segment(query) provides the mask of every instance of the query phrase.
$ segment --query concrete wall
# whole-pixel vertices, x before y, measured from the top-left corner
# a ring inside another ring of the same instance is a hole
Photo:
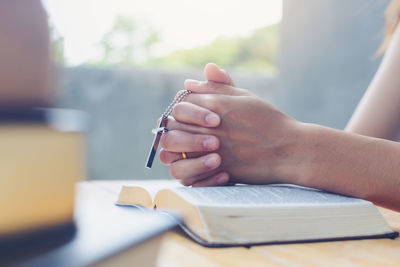
[[[169,72],[153,70],[117,69],[101,69],[78,67],[76,68],[64,69],[60,71],[60,82],[58,94],[59,106],[63,107],[80,109],[86,111],[90,117],[90,122],[87,134],[87,145],[88,177],[94,179],[161,179],[170,177],[168,169],[160,164],[157,158],[151,171],[144,167],[153,136],[150,130],[156,126],[156,121],[171,101],[178,90],[182,89],[184,80],[188,78],[203,79],[202,71],[174,72]],[[232,74],[238,86],[250,89],[259,95],[269,100],[273,98],[272,94],[275,82],[271,77],[256,75],[246,75]]]
[[[346,1],[330,0],[284,0],[281,30],[280,51],[280,66],[279,88],[276,93],[278,106],[295,118],[307,122],[313,122],[337,128],[343,128],[346,124],[377,68],[381,58],[373,58],[383,36],[383,26],[384,10],[388,4],[387,0],[374,1],[370,0],[350,0]]]

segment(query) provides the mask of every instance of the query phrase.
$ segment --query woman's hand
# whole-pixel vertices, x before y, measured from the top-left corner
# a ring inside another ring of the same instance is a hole
[[[194,111],[186,114],[192,121],[195,116],[195,120],[198,126],[209,127],[215,127],[219,125],[220,121],[220,117],[216,114],[207,110],[192,105]],[[234,86],[235,85],[230,76],[223,70],[213,63],[208,63],[205,67],[204,72],[206,80],[218,83]],[[194,186],[202,186],[223,185],[227,184],[229,180],[229,174],[222,172],[192,184]],[[219,145],[219,140],[212,136],[201,136],[199,135],[197,139],[199,139],[203,146],[199,151],[215,151]],[[165,164],[170,164],[178,160],[182,159],[182,153],[176,153],[161,149],[160,154],[160,161]],[[190,153],[190,157],[198,157],[207,154],[206,152],[194,152]],[[212,155],[211,158],[218,160],[219,155]],[[193,147],[189,148],[183,151],[189,151],[194,148]],[[186,183],[191,181],[182,181]],[[175,150],[179,148],[176,146]],[[181,106],[186,104],[182,103]],[[177,150],[182,151],[184,150]]]
[[[338,193],[365,199],[386,207],[400,211],[400,198],[398,193],[400,189],[400,143],[349,133],[311,124],[301,123],[289,117],[265,101],[244,90],[231,85],[211,81],[201,82],[190,80],[185,82],[185,88],[194,92],[174,108],[173,115],[175,119],[171,118],[168,123],[169,131],[162,136],[161,141],[163,149],[160,153],[161,162],[170,164],[170,173],[185,185],[201,186],[222,185],[232,182],[259,184],[276,183],[291,183]],[[181,152],[188,152],[189,159],[182,159]],[[226,73],[220,71],[218,75],[228,81]]]
[[[228,85],[209,81],[203,82],[189,80],[185,82],[185,88],[194,92],[187,96],[184,102],[179,104],[174,108],[173,115],[175,119],[170,119],[168,123],[169,132],[163,135],[161,142],[163,149],[160,153],[160,158],[163,163],[170,164],[170,171],[172,176],[180,180],[185,185],[222,185],[229,181],[234,182],[259,184],[261,183],[290,182],[295,175],[290,172],[291,168],[286,167],[292,164],[297,164],[303,159],[295,157],[295,148],[298,143],[301,132],[301,124],[287,116],[265,101],[243,89]],[[181,152],[188,152],[189,159],[182,159]],[[207,116],[213,118],[211,123],[206,121]]]

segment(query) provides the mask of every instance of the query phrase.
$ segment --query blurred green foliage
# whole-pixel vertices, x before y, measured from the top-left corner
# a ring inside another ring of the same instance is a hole
[[[51,57],[53,61],[54,62],[61,65],[65,63],[64,41],[64,37],[63,37],[57,32],[52,24],[51,23],[49,28],[50,36],[50,47]]]
[[[149,51],[152,45],[156,43],[160,40],[158,32],[153,30],[145,29],[139,24],[130,18],[122,16],[117,16],[111,29],[105,33],[99,43],[99,45],[102,51],[102,56],[98,61],[90,62],[87,64],[105,66],[114,65],[135,66],[144,64],[150,57],[149,55]]]
[[[219,37],[210,44],[190,49],[185,49],[177,50],[166,56],[155,58],[151,56],[151,49],[153,45],[160,42],[160,37],[157,31],[149,29],[145,29],[139,24],[130,18],[118,16],[110,30],[104,34],[99,44],[102,51],[102,56],[99,60],[92,62],[87,62],[86,64],[101,66],[110,66],[117,65],[143,67],[150,67],[174,69],[191,68],[203,68],[206,63],[213,62],[225,68],[234,69],[245,69],[255,71],[268,71],[273,72],[276,68],[276,59],[278,39],[279,24],[272,25],[258,29],[248,36],[244,37]]]
[[[171,68],[180,68],[184,67],[201,68],[208,62],[213,62],[225,68],[236,69],[244,69],[266,71],[275,71],[276,67],[276,59],[279,34],[279,25],[275,24],[255,30],[249,37],[219,37],[213,42],[204,46],[191,49],[178,50],[173,52],[169,55],[164,57],[149,60],[148,65],[159,66]]]

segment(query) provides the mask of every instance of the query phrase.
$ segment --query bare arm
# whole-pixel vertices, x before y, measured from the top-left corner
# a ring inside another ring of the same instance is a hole
[[[374,202],[376,204],[395,210],[400,211],[400,143],[383,139],[371,137],[335,130],[317,125],[307,124],[303,124],[302,128],[303,136],[298,144],[298,148],[293,150],[299,153],[296,158],[305,158],[298,166],[288,166],[295,183],[361,198]]]
[[[386,139],[395,140],[398,136],[400,125],[400,77],[399,73],[400,67],[400,28],[397,28],[392,40],[378,70],[369,87],[348,124],[345,131]]]

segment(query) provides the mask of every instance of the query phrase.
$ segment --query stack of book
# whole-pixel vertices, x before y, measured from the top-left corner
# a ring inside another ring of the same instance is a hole
[[[84,266],[100,264],[124,264],[131,262],[146,266],[154,265],[161,242],[162,233],[176,226],[179,219],[163,214],[145,213],[119,208],[114,205],[115,196],[87,185],[91,183],[80,183],[76,196],[76,183],[84,178],[84,152],[83,131],[86,117],[80,111],[70,110],[34,108],[30,109],[6,110],[0,111],[0,198],[0,266],[14,264],[33,266]]]
[[[84,177],[83,131],[85,122],[84,116],[80,111],[43,108],[28,108],[24,109],[14,109],[0,110],[0,212],[1,216],[0,225],[0,253],[10,257],[14,253],[19,255],[24,254],[23,248],[30,251],[43,246],[47,246],[69,238],[75,231],[73,220],[74,214],[75,184]]]

